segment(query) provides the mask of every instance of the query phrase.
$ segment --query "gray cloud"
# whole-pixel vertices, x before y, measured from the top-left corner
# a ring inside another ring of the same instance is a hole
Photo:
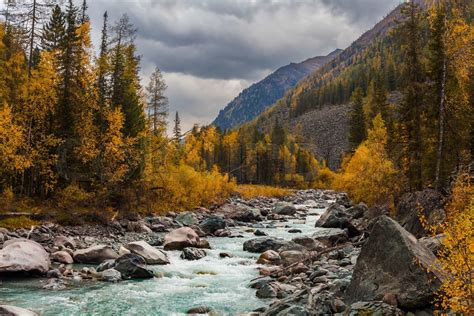
[[[292,1],[254,0],[106,0],[89,0],[89,12],[93,25],[93,40],[98,46],[103,12],[107,9],[112,22],[126,12],[138,29],[137,44],[139,52],[142,56],[142,75],[145,84],[147,77],[156,66],[161,68],[169,87],[167,93],[170,100],[170,113],[179,110],[185,128],[189,128],[195,123],[210,123],[218,112],[244,88],[261,79],[275,69],[286,64],[329,53],[336,48],[344,48],[371,27],[402,0],[296,0]]]

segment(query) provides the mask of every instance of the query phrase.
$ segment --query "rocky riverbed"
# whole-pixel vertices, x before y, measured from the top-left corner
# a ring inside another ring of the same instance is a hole
[[[126,220],[115,221],[106,226],[65,227],[47,223],[30,230],[8,231],[0,228],[0,278],[0,314],[17,315],[30,312],[45,315],[176,315],[182,314],[245,315],[403,315],[408,314],[425,315],[431,313],[431,299],[443,276],[426,272],[434,263],[434,252],[439,244],[436,239],[417,239],[394,220],[386,216],[375,217],[364,204],[353,204],[346,194],[317,190],[304,190],[282,199],[261,198],[246,200],[231,198],[224,205],[182,213],[169,213],[164,216],[148,217],[134,221]]]

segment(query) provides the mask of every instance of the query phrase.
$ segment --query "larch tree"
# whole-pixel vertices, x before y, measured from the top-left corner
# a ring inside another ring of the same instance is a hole
[[[166,128],[166,122],[168,114],[168,99],[164,94],[167,87],[160,69],[156,67],[154,72],[151,74],[150,78],[149,83],[146,89],[147,91],[147,105],[148,115],[150,122],[151,127],[154,134],[162,133]]]

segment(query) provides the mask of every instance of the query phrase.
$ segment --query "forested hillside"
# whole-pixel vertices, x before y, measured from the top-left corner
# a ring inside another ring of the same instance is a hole
[[[366,136],[372,120],[377,113],[381,113],[389,131],[389,151],[393,160],[417,188],[427,184],[445,185],[450,173],[472,153],[472,78],[468,75],[472,68],[472,49],[470,41],[472,37],[472,3],[460,1],[446,5],[441,13],[431,7],[414,3],[412,7],[401,5],[339,55],[336,59],[301,82],[284,97],[252,123],[257,126],[270,127],[277,121],[291,131],[296,130],[296,118],[310,117],[323,108],[333,105],[343,104],[347,108],[353,108],[347,120],[351,122],[346,130],[347,149],[355,148]],[[330,140],[313,135],[317,146],[326,146]],[[304,123],[299,128],[305,132],[305,139],[311,139],[309,125]],[[331,165],[341,158],[332,157]],[[324,155],[314,150],[322,160]],[[341,143],[328,145],[342,147]],[[335,126],[337,134],[341,127]],[[311,119],[301,121],[311,123]]]
[[[262,80],[252,85],[248,88],[244,90],[221,111],[213,124],[223,129],[232,128],[247,122],[253,119],[263,112],[269,106],[282,97],[287,90],[295,86],[299,81],[315,71],[335,58],[342,51],[337,49],[326,56],[320,56],[311,58],[299,63],[292,63],[280,68]]]

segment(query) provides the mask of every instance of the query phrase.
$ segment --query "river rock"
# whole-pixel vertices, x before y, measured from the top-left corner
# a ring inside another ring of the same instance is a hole
[[[348,208],[352,206],[352,202],[348,195],[349,194],[342,192],[344,193],[338,193],[336,196],[336,201],[334,201],[338,204]]]
[[[54,238],[53,245],[59,248],[64,247],[64,248],[68,248],[74,250],[76,247],[76,242],[71,238],[63,235],[59,235]]]
[[[424,246],[412,235],[394,220],[386,216],[381,216],[375,223],[368,240],[362,248],[353,272],[352,280],[345,293],[347,302],[382,300],[385,294],[392,293],[396,295],[400,308],[413,309],[422,308],[431,304],[433,298],[433,294],[439,287],[441,278],[438,274],[429,272],[435,269],[436,258],[430,250]]]
[[[140,220],[138,221],[129,221],[127,224],[127,231],[131,232],[142,233],[148,233],[148,234],[152,233],[152,230],[148,227],[144,221]]]
[[[223,218],[218,216],[212,216],[207,218],[202,222],[201,222],[199,226],[202,230],[204,232],[207,234],[214,234],[217,230],[221,229],[225,229],[227,225]]]
[[[197,306],[199,307],[194,307],[190,309],[185,313],[188,314],[195,315],[198,314],[208,314],[212,312],[212,309],[208,307],[204,306]]]
[[[151,265],[156,264],[169,264],[169,260],[167,254],[160,250],[153,247],[144,241],[135,241],[123,246],[131,252],[139,255],[144,258],[146,263]]]
[[[0,315],[5,316],[36,316],[39,315],[27,309],[9,305],[0,305]]]
[[[165,250],[181,250],[187,247],[195,247],[199,245],[200,238],[199,237],[194,230],[188,227],[181,227],[183,228],[176,229],[170,232],[165,235],[163,245]]]
[[[270,250],[278,251],[281,248],[288,244],[286,241],[282,239],[273,237],[260,237],[245,241],[243,245],[243,250],[251,252],[260,253]]]
[[[279,263],[281,259],[280,255],[276,251],[272,250],[267,250],[260,255],[257,261],[257,264],[277,264]]]
[[[72,257],[68,252],[64,251],[58,251],[51,254],[51,259],[56,262],[67,264],[71,264],[75,262],[74,261]]]
[[[82,263],[87,263],[96,264],[100,263],[105,260],[110,259],[114,259],[118,258],[118,254],[109,246],[103,245],[97,245],[84,249],[80,249],[75,251],[73,257],[75,262]]]
[[[134,253],[122,256],[116,260],[113,268],[121,273],[123,279],[127,279],[134,278],[141,279],[154,278],[154,272],[147,268],[146,263],[144,258]]]
[[[426,189],[422,191],[412,192],[404,194],[401,198],[397,208],[397,221],[408,231],[418,238],[428,235],[428,233],[422,226],[419,219],[420,212],[424,215],[430,225],[436,225],[442,223],[445,219],[446,215],[443,209],[444,199],[442,195],[437,191],[433,189]]]
[[[322,243],[326,246],[330,247],[340,243],[342,243],[348,240],[348,235],[346,231],[339,228],[322,228],[313,233],[312,237],[313,239]]]
[[[232,219],[242,222],[247,222],[245,223],[252,222],[258,222],[263,220],[263,217],[260,211],[260,210],[253,208],[243,208],[245,209],[238,211],[233,217],[232,215]]]
[[[184,248],[182,252],[180,257],[183,259],[188,260],[198,260],[203,258],[207,255],[206,251],[203,250],[198,248],[194,248],[186,247],[188,248]]]
[[[105,271],[105,270],[113,268],[115,265],[115,260],[113,259],[109,259],[102,262],[102,263],[97,266],[96,271],[99,272]]]
[[[50,259],[48,254],[42,246],[34,241],[25,239],[12,239],[5,242],[2,249],[0,251],[0,273],[4,273],[27,272],[44,274],[49,270],[50,264]]]
[[[285,297],[296,290],[296,287],[291,285],[286,284],[274,281],[270,281],[272,282],[267,282],[262,285],[256,292],[256,296],[260,298],[277,298],[275,297],[281,298]]]
[[[281,215],[290,215],[290,216],[295,214],[297,210],[292,204],[285,202],[280,202],[276,204],[273,210],[274,213]]]
[[[101,272],[100,273],[100,280],[110,282],[118,282],[122,279],[122,275],[121,274],[118,270],[112,268],[110,269],[105,270]]]
[[[281,251],[279,254],[284,265],[289,265],[298,261],[302,260],[305,256],[306,255],[302,252],[297,250],[287,250],[285,251]]]
[[[346,310],[343,315],[346,316],[371,315],[383,315],[398,316],[402,316],[406,314],[396,307],[393,306],[380,301],[360,301],[352,304]]]
[[[181,213],[176,216],[175,220],[185,226],[192,226],[197,224],[198,222],[198,220],[196,214],[191,212],[183,212],[185,213]]]
[[[317,227],[330,228],[334,228],[347,229],[350,238],[361,234],[354,226],[351,222],[352,218],[350,214],[347,211],[345,207],[335,203],[330,206],[326,210],[317,221],[315,225]]]
[[[314,239],[308,236],[300,236],[292,239],[292,243],[293,242],[302,246],[306,249],[312,251],[320,251],[327,247],[321,242]]]

